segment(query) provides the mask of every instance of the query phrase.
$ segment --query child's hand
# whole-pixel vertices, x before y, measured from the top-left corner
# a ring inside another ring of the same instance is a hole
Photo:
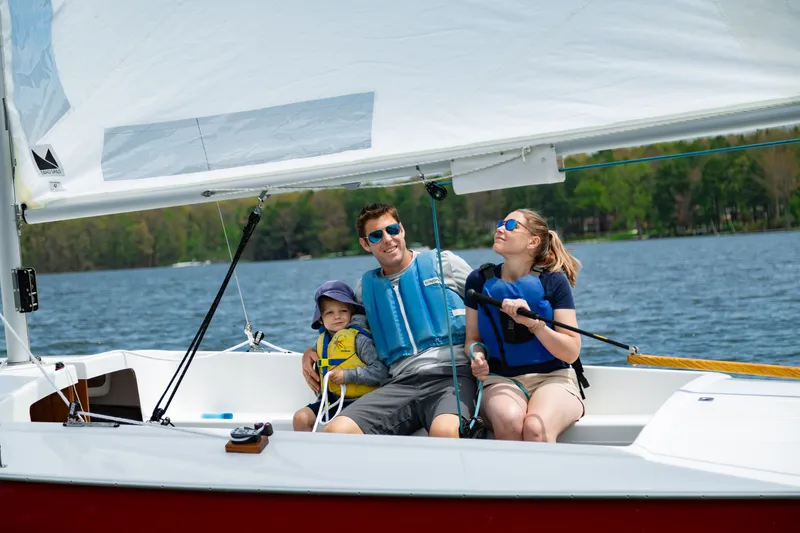
[[[344,384],[344,370],[340,368],[337,368],[330,371],[330,376],[329,381],[338,385]]]

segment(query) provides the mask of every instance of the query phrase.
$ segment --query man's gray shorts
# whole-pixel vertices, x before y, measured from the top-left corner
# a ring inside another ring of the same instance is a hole
[[[377,389],[363,396],[344,409],[340,414],[353,420],[365,434],[410,435],[422,428],[429,432],[433,419],[442,414],[458,414],[452,374],[446,375],[421,375],[414,374],[394,379]],[[462,418],[470,420],[474,412],[477,387],[475,378],[471,376],[458,376],[458,383]]]

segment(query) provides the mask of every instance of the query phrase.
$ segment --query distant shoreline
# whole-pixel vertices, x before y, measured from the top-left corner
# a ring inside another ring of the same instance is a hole
[[[602,235],[598,237],[574,239],[565,239],[564,244],[585,244],[607,242],[658,240],[677,238],[703,237],[714,236],[729,236],[744,235],[785,233],[800,232],[800,226],[788,228],[778,229],[754,230],[740,230],[732,231],[728,230],[715,232],[698,230],[694,232],[670,235],[648,235],[646,234],[642,237],[636,234],[630,234],[630,232],[619,232],[610,234]]]
[[[711,232],[676,235],[650,236],[641,239],[634,235],[623,237],[618,234],[605,235],[595,238],[573,240],[569,239],[564,240],[564,245],[593,244],[616,242],[636,242],[648,240],[662,240],[680,238],[719,236],[728,236],[762,234],[791,233],[800,232],[800,227],[795,227],[788,229],[775,229],[756,231],[721,232],[717,234]],[[49,275],[100,272],[111,272],[125,270],[136,270],[174,268],[180,266],[199,268],[216,265],[229,265],[230,261],[205,261],[193,261],[191,265],[160,265],[145,267],[127,267],[53,272],[41,272],[40,275]],[[240,261],[240,264],[261,263],[288,262],[324,259],[334,259],[348,257],[369,257],[366,252],[349,252],[283,259],[268,259],[255,261],[246,259]],[[477,245],[457,248],[449,247],[444,248],[455,252],[480,249],[491,249],[491,244],[485,245]]]

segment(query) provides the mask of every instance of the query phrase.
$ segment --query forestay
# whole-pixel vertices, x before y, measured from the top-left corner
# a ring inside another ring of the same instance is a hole
[[[560,154],[800,122],[800,5],[779,0],[685,0],[659,3],[630,0],[540,2],[500,0],[481,2],[414,0],[379,2],[367,0],[320,1],[212,0],[3,0],[1,5],[4,75],[16,168],[16,193],[29,223],[208,201],[222,196],[203,192],[245,187],[338,184],[412,175],[417,164],[425,171],[470,168],[469,157],[482,154],[495,163],[525,147],[553,145]]]

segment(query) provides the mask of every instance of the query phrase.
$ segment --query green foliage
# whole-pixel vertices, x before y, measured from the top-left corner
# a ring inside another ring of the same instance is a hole
[[[690,234],[695,232],[759,230],[789,226],[800,219],[800,144],[568,172],[564,183],[492,191],[459,196],[450,189],[445,201],[437,203],[437,216],[442,247],[455,249],[490,246],[496,221],[517,207],[537,209],[563,237],[574,240],[600,237],[614,239]],[[217,204],[210,203],[150,211],[29,226],[23,228],[22,243],[25,264],[43,272],[160,266],[188,260],[230,261]],[[403,187],[294,193],[272,196],[264,205],[262,219],[242,257],[244,261],[278,260],[308,255],[319,256],[363,253],[355,233],[355,220],[362,206],[377,201],[395,204],[406,229],[408,244],[435,246],[430,198],[420,184]],[[799,137],[800,128],[753,134],[660,144],[625,150],[611,150],[566,158],[563,167],[568,167]],[[235,251],[249,215],[255,205],[255,198],[219,203],[230,247]]]

